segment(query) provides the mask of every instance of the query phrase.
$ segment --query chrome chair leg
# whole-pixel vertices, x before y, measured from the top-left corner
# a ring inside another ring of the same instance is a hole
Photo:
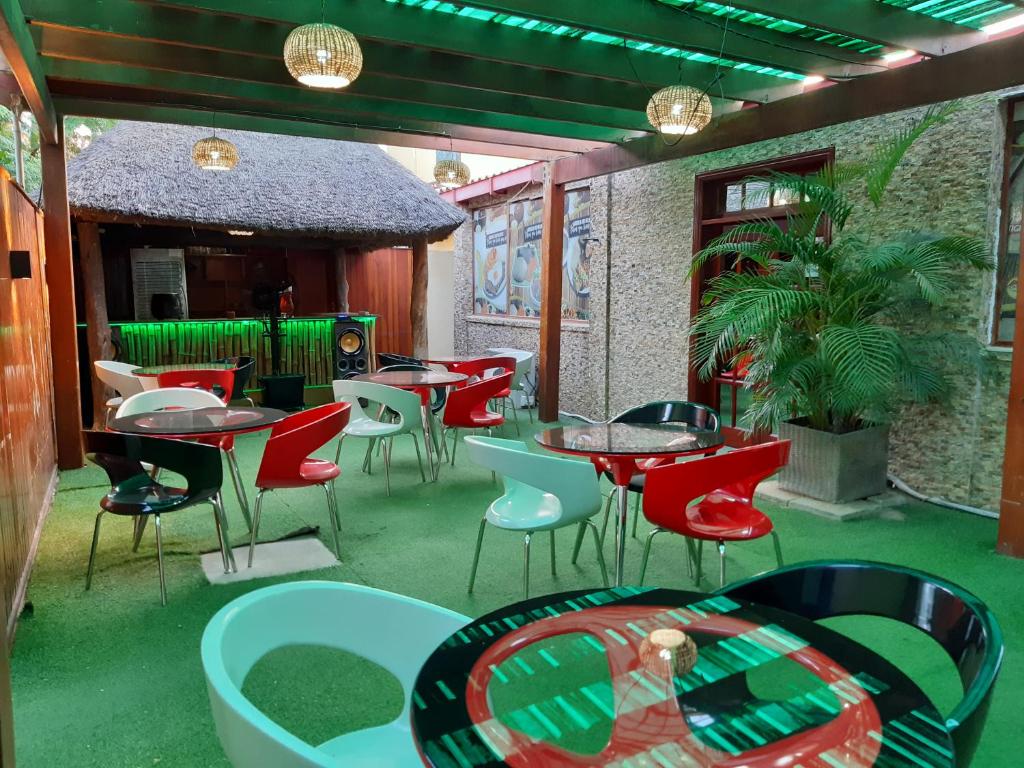
[[[341,560],[340,545],[340,522],[338,512],[336,497],[332,483],[326,482],[321,486],[324,488],[328,504],[328,509],[330,520],[330,528],[332,529],[335,553],[339,561]]]
[[[390,497],[391,493],[390,484],[390,465],[391,447],[387,438],[379,440],[383,447],[383,461],[385,469],[386,489],[386,495]]]
[[[225,573],[229,573],[229,566],[226,553],[225,540],[225,535],[221,525],[220,517],[218,513],[216,504],[211,500],[211,506],[213,510],[213,516],[215,524],[215,529],[217,537],[218,545],[222,558],[222,566]]]
[[[252,521],[247,497],[244,486],[244,482],[242,478],[235,453],[233,448],[224,451],[226,456],[232,480],[241,509],[248,528],[251,529],[252,525]]]
[[[556,567],[555,531],[555,529],[550,529],[550,552],[551,572],[552,576],[557,576]]]
[[[779,536],[776,531],[772,530],[771,534],[773,538],[774,547],[777,561],[777,565],[779,568],[783,567],[783,558]]]
[[[637,538],[637,527],[640,514],[640,508],[642,493],[640,492],[634,492],[634,504],[632,528],[632,538]]]
[[[512,407],[513,414],[513,418],[517,433],[517,436],[521,436],[521,430],[518,415],[518,409],[513,399],[510,397],[506,398]]]
[[[230,542],[228,524],[225,510],[221,494],[219,492],[214,498],[214,504],[220,520],[224,544],[223,551],[227,558],[230,570],[226,570],[226,573],[234,572],[237,573],[237,567]]]
[[[134,531],[132,552],[137,552],[147,523],[149,515],[138,515],[134,521]]]
[[[457,449],[458,439],[458,428],[452,428],[453,438],[450,464],[453,466],[455,465],[455,458]]]
[[[690,578],[694,578],[694,563],[697,558],[695,545],[693,539],[689,537],[684,537],[687,545],[687,571]]]
[[[160,514],[154,514],[154,526],[157,550],[158,568],[161,601],[161,605],[166,606],[166,590],[164,566]]]
[[[253,525],[250,534],[250,543],[248,557],[248,568],[252,567],[255,549],[261,517],[263,497],[266,492],[266,489],[259,489],[255,500]]]
[[[340,459],[340,455],[343,442],[345,435],[343,431],[339,437],[337,447],[335,460],[334,464],[339,465]]]
[[[91,583],[94,567],[95,558],[102,519],[103,514],[105,514],[105,510],[101,510],[97,515],[95,519],[94,530],[90,552],[89,560],[87,569],[85,590],[91,589]]]
[[[571,562],[574,566],[577,562],[579,553],[585,533],[586,527],[588,521],[581,521],[578,525],[577,534],[575,540],[571,560]]]
[[[414,431],[408,433],[412,439],[416,453],[420,473],[422,482],[427,482],[422,460],[422,456],[419,445],[419,441]]]
[[[607,528],[610,516],[613,494],[617,496],[619,489],[616,485],[612,490],[607,498],[604,513],[603,520],[600,532],[602,545],[603,546],[605,541]]]
[[[244,396],[246,397],[241,398],[248,402],[249,407],[255,407],[254,402],[252,398],[248,396]]]
[[[372,476],[372,454],[376,438],[370,438],[367,448],[362,467],[362,471]]]
[[[726,549],[724,541],[719,541],[717,545],[720,557],[720,588],[725,586],[726,568]]]
[[[647,566],[652,542],[655,536],[668,530],[657,526],[647,535],[641,563],[641,569],[638,583],[642,586],[644,581]]]
[[[703,576],[703,540],[698,538],[696,545],[696,558],[694,580],[695,585],[699,587]]]
[[[524,539],[524,577],[523,581],[524,591],[524,599],[529,599],[529,576],[530,554],[530,546],[533,532],[527,532]]]
[[[597,557],[602,576],[603,583],[604,587],[608,587],[609,583],[605,561],[603,555],[603,550],[596,524],[591,520],[587,519],[583,524],[591,529],[595,543]]]
[[[481,519],[478,534],[474,557],[472,564],[468,589],[468,593],[472,593],[473,591],[478,565],[484,532],[487,522],[486,517]]]

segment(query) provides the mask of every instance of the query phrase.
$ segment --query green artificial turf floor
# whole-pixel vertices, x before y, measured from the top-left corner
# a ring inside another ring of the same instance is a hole
[[[358,582],[430,601],[474,617],[521,598],[522,546],[518,535],[490,528],[486,534],[475,593],[468,596],[466,586],[479,517],[498,492],[488,472],[470,464],[461,449],[456,468],[444,466],[437,484],[421,484],[410,440],[396,442],[391,497],[385,496],[383,474],[365,475],[358,470],[365,443],[346,441],[337,489],[342,519],[342,563],[326,570],[224,586],[209,586],[201,572],[198,555],[216,544],[208,506],[164,517],[169,605],[160,607],[151,527],[138,554],[130,551],[130,520],[106,517],[92,590],[84,591],[84,575],[97,501],[106,489],[105,477],[94,467],[63,473],[55,505],[45,527],[29,592],[32,610],[22,615],[12,659],[18,765],[22,768],[228,766],[213,730],[199,655],[199,638],[210,616],[234,597],[278,580],[309,578]],[[934,572],[965,586],[989,604],[1003,625],[1008,651],[975,766],[1021,766],[1024,738],[1015,702],[1024,689],[1024,663],[1018,647],[1024,638],[1024,563],[995,555],[996,522],[915,502],[868,521],[837,523],[794,510],[762,506],[776,521],[787,562],[828,557],[884,560]],[[246,681],[246,691],[268,714],[306,740],[317,743],[346,731],[386,723],[400,711],[400,686],[387,673],[338,651],[292,647],[263,658]],[[926,636],[883,620],[860,618],[831,622],[892,658],[920,684],[944,713],[959,699],[959,685],[952,664]],[[546,537],[536,537],[531,588],[534,594],[596,586],[600,578],[591,545],[584,547],[577,567],[569,563],[574,530],[557,533],[558,577],[549,575]],[[321,537],[331,546],[323,493],[317,488],[273,493],[265,504],[260,540],[270,540],[307,525],[321,527]],[[688,589],[682,538],[662,535],[655,543],[646,583]],[[767,538],[729,547],[729,577],[736,580],[774,565],[771,541]],[[257,433],[236,441],[244,477],[253,480],[265,437]],[[640,537],[627,543],[627,581],[637,576],[646,524],[642,521]],[[245,526],[230,488],[225,490],[234,542],[245,542]],[[717,584],[717,567],[708,552],[708,568]],[[333,459],[334,445],[319,454]],[[605,557],[611,563],[611,535]]]

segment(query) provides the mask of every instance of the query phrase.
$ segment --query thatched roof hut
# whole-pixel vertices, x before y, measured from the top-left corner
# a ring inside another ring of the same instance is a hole
[[[188,226],[212,230],[250,230],[266,236],[322,238],[367,246],[392,245],[425,237],[431,242],[445,238],[466,218],[461,210],[441,199],[434,190],[374,145],[238,131],[217,131],[237,146],[241,161],[229,172],[204,171],[192,164],[192,144],[211,133],[207,128],[123,121],[102,135],[68,164],[68,195],[73,216],[102,221],[168,226]]]

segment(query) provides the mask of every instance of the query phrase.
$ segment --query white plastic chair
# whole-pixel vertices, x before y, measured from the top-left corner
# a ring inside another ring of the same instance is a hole
[[[517,361],[510,389],[511,393],[519,392],[527,400],[527,394],[523,386],[523,381],[527,373],[531,371],[533,367],[534,354],[528,351],[514,348],[491,348],[487,350],[489,355],[504,357],[512,357]],[[517,407],[513,398],[511,396],[504,398],[513,406],[514,416],[517,411]],[[528,415],[531,423],[533,422],[532,409],[527,407]],[[517,428],[519,420],[516,416]]]
[[[422,410],[420,396],[413,392],[375,383],[349,380],[334,380],[333,385],[335,402],[349,403],[351,407],[349,421],[338,441],[335,463],[339,461],[342,442],[346,436],[369,439],[370,443],[364,461],[364,467],[369,469],[374,442],[380,440],[383,449],[387,493],[390,497],[390,472],[391,446],[395,436],[406,434],[411,435],[415,447],[422,481],[426,481],[419,444],[415,431],[422,430]],[[382,421],[367,414],[360,403],[360,398],[379,404],[381,415],[387,410],[397,415],[398,421]]]
[[[554,530],[582,523],[592,529],[604,585],[609,586],[598,529],[591,518],[601,510],[602,501],[597,474],[590,463],[530,452],[524,442],[490,437],[466,436],[464,440],[471,460],[502,476],[505,493],[490,504],[480,524],[469,584],[469,592],[473,591],[485,527],[489,523],[496,527],[524,533],[524,599],[529,597],[529,560],[532,535],[539,531],[550,531],[552,576],[556,575]]]
[[[144,387],[141,378],[134,375],[134,371],[139,370],[139,366],[132,365],[124,362],[102,360],[94,362],[94,369],[98,379],[107,386],[115,390],[117,396],[107,399],[106,404],[105,423],[109,421],[110,415],[120,407],[125,399],[143,391]]]
[[[252,591],[226,604],[210,621],[202,637],[201,654],[216,731],[229,761],[236,768],[335,768],[340,765],[362,768],[420,768],[422,764],[411,731],[410,703],[417,675],[427,658],[441,643],[470,622],[469,618],[441,607],[396,594],[359,585],[319,581],[304,581],[281,584]],[[243,681],[254,665],[272,650],[291,645],[316,645],[354,653],[389,670],[403,687],[404,701],[402,713],[387,725],[346,733],[316,747],[291,734],[260,711],[242,692]]]

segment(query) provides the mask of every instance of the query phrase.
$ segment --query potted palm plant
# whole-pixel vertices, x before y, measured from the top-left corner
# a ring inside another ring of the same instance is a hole
[[[883,242],[845,231],[856,201],[866,196],[868,211],[859,211],[859,231],[871,231],[863,216],[883,211],[886,188],[908,150],[923,133],[951,117],[955,103],[932,109],[878,145],[863,164],[835,163],[809,176],[775,173],[769,177],[770,189],[786,191],[797,203],[783,224],[768,218],[745,223],[720,236],[695,256],[690,275],[711,259],[728,256],[739,260],[743,269],[725,272],[710,280],[691,328],[695,361],[702,378],[744,362],[753,399],[741,423],[754,432],[778,431],[779,437],[793,440],[790,464],[779,477],[782,488],[828,501],[841,502],[877,494],[885,489],[888,447],[888,423],[905,403],[939,400],[948,389],[935,351],[952,343],[949,335],[931,331],[926,316],[947,299],[966,271],[992,268],[984,243],[972,238],[917,232]]]

